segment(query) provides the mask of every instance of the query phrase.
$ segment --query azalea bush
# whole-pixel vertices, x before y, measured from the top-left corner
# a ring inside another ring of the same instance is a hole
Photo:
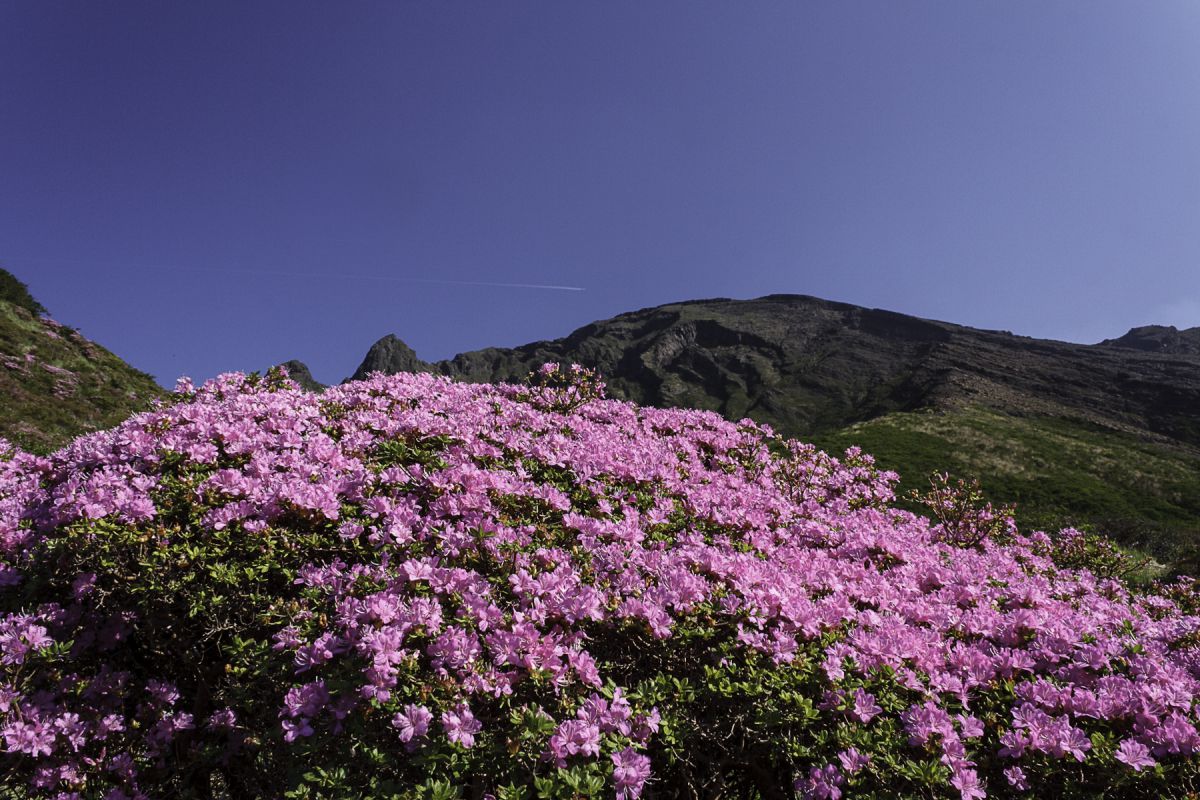
[[[934,483],[930,519],[895,507],[894,479],[856,449],[838,459],[747,421],[732,424],[708,412],[652,409],[606,399],[594,373],[553,365],[522,386],[463,385],[428,375],[379,376],[309,395],[282,376],[225,375],[198,388],[183,380],[172,401],[44,458],[0,447],[0,780],[8,796],[75,798],[554,798],[1125,797],[1190,796],[1197,781],[1200,603],[1190,581],[1135,594],[1079,538],[1020,532],[967,486]]]

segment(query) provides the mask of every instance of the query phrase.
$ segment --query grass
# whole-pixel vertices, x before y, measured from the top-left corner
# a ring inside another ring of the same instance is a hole
[[[144,409],[164,392],[151,376],[133,368],[107,350],[86,339],[76,331],[35,314],[23,304],[0,300],[0,421],[0,436],[29,451],[47,453],[65,444],[78,435],[117,424],[131,414]]]
[[[901,473],[901,492],[926,488],[928,474],[945,470],[960,477],[979,477],[988,496],[995,502],[1016,504],[1018,522],[1025,528],[1051,530],[1068,525],[1108,535],[1124,546],[1141,551],[1164,563],[1186,563],[1196,558],[1196,544],[1200,539],[1200,453],[1143,440],[1135,435],[1081,421],[1050,417],[1012,415],[974,406],[961,410],[893,413],[814,438],[817,445],[836,453],[854,444],[875,455],[880,466]]]

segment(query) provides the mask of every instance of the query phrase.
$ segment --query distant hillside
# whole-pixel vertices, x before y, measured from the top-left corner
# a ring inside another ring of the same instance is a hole
[[[424,362],[396,336],[386,336],[371,348],[353,378],[377,372],[429,371],[469,381],[518,380],[544,361],[576,362],[601,370],[613,395],[651,405],[708,408],[733,419],[746,416],[832,449],[858,443],[903,475],[905,488],[918,487],[933,468],[978,475],[995,500],[1019,502],[1019,515],[1027,524],[1090,524],[1165,558],[1178,556],[1188,543],[1200,541],[1200,329],[1138,328],[1120,338],[1089,346],[1035,339],[796,295],[776,295],[747,301],[721,299],[680,303],[636,311],[588,325],[563,338],[511,348],[488,348],[436,363]]]
[[[1180,331],[1173,326],[1162,326],[1152,325],[1134,328],[1122,337],[1102,342],[1100,346],[1121,348],[1168,354],[1200,356],[1200,326]]]
[[[72,329],[40,315],[45,310],[29,294],[25,286],[7,271],[0,270],[0,436],[30,451],[48,453],[82,433],[115,425],[164,392],[150,376],[137,370]]]

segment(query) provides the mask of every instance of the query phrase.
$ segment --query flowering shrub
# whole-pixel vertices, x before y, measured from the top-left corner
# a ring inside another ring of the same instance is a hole
[[[546,411],[568,412],[586,403],[605,397],[606,387],[597,372],[577,364],[572,364],[565,368],[558,363],[548,362],[526,378],[527,390],[518,394],[518,398]]]
[[[948,473],[936,473],[930,477],[930,490],[924,493],[914,493],[913,499],[928,509],[930,515],[937,523],[933,534],[938,540],[962,547],[975,547],[989,539],[1001,541],[1014,532],[1013,509],[1009,507],[996,509],[986,499],[978,479],[952,481]]]
[[[1052,539],[967,513],[969,500],[945,495],[947,519],[934,523],[893,506],[893,478],[857,451],[840,461],[746,421],[733,425],[708,412],[643,408],[564,387],[465,385],[426,375],[379,376],[312,395],[276,374],[263,379],[231,373],[197,388],[181,381],[175,401],[43,458],[3,447],[0,462],[0,765],[4,786],[22,797],[371,797],[375,798],[784,797],[1185,796],[1197,781],[1197,604],[1183,582],[1164,595],[1133,595],[1118,581],[1055,563]]]

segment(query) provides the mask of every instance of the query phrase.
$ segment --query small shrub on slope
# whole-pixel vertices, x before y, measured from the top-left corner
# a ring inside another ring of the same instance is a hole
[[[176,401],[44,458],[6,449],[0,461],[0,778],[11,796],[78,798],[190,797],[557,798],[793,797],[1187,796],[1196,780],[1197,606],[1182,583],[1167,596],[1133,596],[1117,581],[1055,564],[1053,541],[978,517],[1004,535],[974,535],[968,513],[954,531],[893,507],[892,480],[857,451],[840,461],[748,422],[733,425],[707,412],[648,409],[565,388],[454,384],[428,375],[379,376],[312,395],[281,378],[227,375],[196,390],[184,382]]]
[[[26,285],[7,270],[0,268],[0,301],[8,302],[25,309],[34,315],[41,315],[47,313],[45,307],[31,295]]]

